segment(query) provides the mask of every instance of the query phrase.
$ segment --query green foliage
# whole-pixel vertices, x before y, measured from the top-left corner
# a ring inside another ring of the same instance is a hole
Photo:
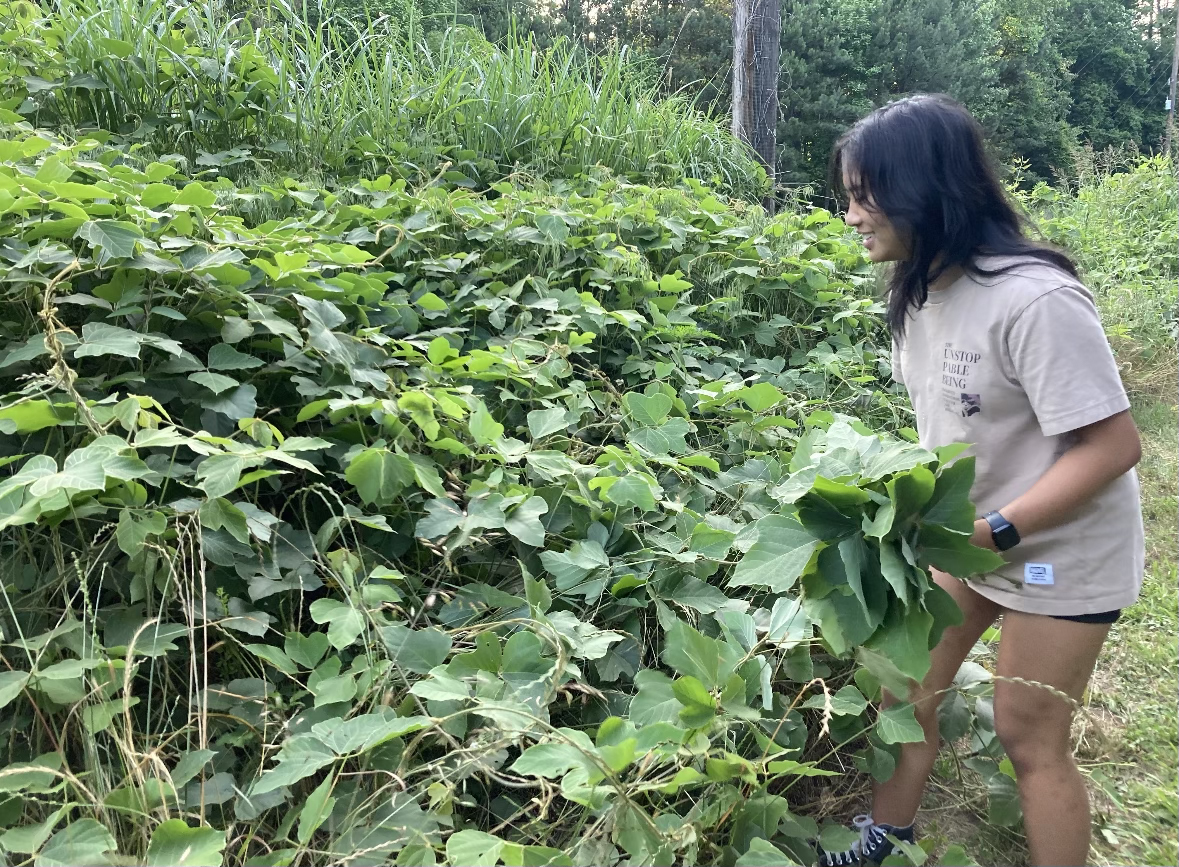
[[[435,178],[482,189],[513,173],[576,178],[600,166],[636,182],[672,183],[686,176],[713,183],[749,201],[761,200],[765,174],[723,125],[701,114],[687,98],[659,99],[642,66],[617,53],[594,58],[563,39],[541,49],[529,36],[512,36],[496,47],[466,28],[423,36],[414,12],[407,18],[310,9],[305,17],[281,4],[252,4],[236,17],[215,3],[169,5],[153,0],[55,1],[50,15],[21,0],[0,5],[0,104],[40,126],[109,130],[130,144],[147,144],[157,153],[181,152],[193,167],[237,165],[237,174],[262,168],[306,172],[391,174],[419,183]]]
[[[1175,244],[1177,203],[1175,164],[1163,157],[1144,159],[1112,151],[1100,153],[1083,152],[1074,166],[1070,187],[1056,189],[1040,184],[1020,199],[1044,235],[1076,256],[1086,282],[1098,299],[1106,329],[1127,365],[1123,373],[1132,389],[1152,392],[1167,389],[1175,367],[1176,312],[1179,263]]]
[[[695,181],[660,190],[614,180],[494,185],[485,196],[445,180],[417,191],[387,175],[330,190],[295,183],[247,188],[102,145],[8,125],[0,142],[0,276],[5,287],[0,442],[9,472],[0,484],[5,792],[3,848],[9,861],[136,858],[147,863],[334,863],[361,850],[374,863],[601,863],[612,860],[758,863],[779,850],[800,861],[817,831],[789,791],[838,745],[858,737],[859,763],[879,771],[917,730],[905,704],[875,718],[873,682],[900,694],[929,668],[929,648],[957,612],[925,572],[931,559],[962,574],[991,568],[994,556],[969,546],[971,461],[876,434],[847,411],[897,424],[864,261],[842,223],[820,210],[751,225],[742,211]]]

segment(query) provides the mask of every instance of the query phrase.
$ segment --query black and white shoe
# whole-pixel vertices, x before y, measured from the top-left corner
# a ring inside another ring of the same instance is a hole
[[[914,833],[912,825],[900,828],[884,823],[875,823],[869,814],[854,817],[851,827],[860,832],[860,838],[847,850],[835,852],[819,849],[818,867],[850,867],[854,865],[869,864],[878,865],[895,850],[895,845],[886,838],[888,834],[906,842],[914,842]]]

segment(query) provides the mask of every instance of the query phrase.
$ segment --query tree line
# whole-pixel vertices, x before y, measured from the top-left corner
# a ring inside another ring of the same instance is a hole
[[[840,132],[861,115],[894,97],[913,92],[947,92],[962,101],[983,121],[1003,163],[1020,166],[1026,181],[1049,180],[1070,167],[1076,148],[1087,145],[1099,150],[1129,146],[1148,153],[1162,148],[1175,21],[1175,0],[780,0],[780,50],[774,167],[780,185],[822,184],[831,147]],[[350,15],[404,15],[414,1],[426,29],[458,25],[473,27],[495,42],[514,28],[533,34],[542,44],[560,37],[574,39],[591,51],[627,50],[643,61],[641,67],[669,92],[686,91],[711,113],[726,114],[732,109],[734,0],[320,0],[324,7]]]

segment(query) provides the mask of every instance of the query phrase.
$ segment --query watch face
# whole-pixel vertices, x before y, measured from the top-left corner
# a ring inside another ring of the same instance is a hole
[[[1020,541],[1020,537],[1012,524],[1008,524],[993,533],[993,537],[999,550],[1007,550],[1015,546]]]

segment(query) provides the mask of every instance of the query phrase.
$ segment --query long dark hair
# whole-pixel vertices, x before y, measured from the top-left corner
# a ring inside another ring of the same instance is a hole
[[[903,338],[907,317],[927,303],[930,284],[955,265],[977,276],[993,277],[1012,269],[1013,263],[990,272],[977,264],[978,255],[1033,256],[1076,277],[1076,266],[1064,252],[1031,241],[1024,233],[1026,221],[1010,203],[985,148],[982,128],[969,112],[952,98],[941,94],[919,94],[885,104],[856,123],[836,142],[831,163],[831,187],[845,195],[849,193],[867,208],[883,213],[910,246],[910,258],[896,263],[889,281],[888,320],[894,334]],[[850,189],[843,188],[846,168]]]

